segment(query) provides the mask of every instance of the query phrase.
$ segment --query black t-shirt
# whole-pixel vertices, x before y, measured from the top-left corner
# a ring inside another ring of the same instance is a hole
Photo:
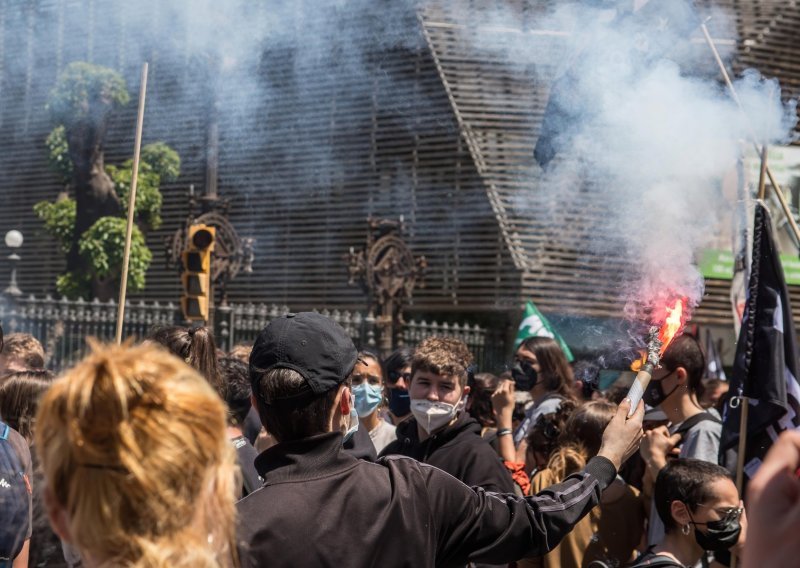
[[[231,439],[237,454],[237,460],[241,470],[243,484],[241,497],[244,497],[261,487],[263,481],[256,469],[254,463],[258,453],[252,444],[243,436]]]

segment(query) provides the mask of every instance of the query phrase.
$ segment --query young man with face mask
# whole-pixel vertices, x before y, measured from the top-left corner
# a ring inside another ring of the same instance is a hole
[[[656,370],[643,398],[646,404],[661,409],[670,422],[669,427],[661,426],[647,432],[640,451],[642,457],[647,465],[647,473],[653,481],[666,465],[670,457],[679,452],[679,457],[698,459],[717,464],[721,431],[721,421],[716,411],[706,411],[699,402],[702,392],[702,377],[705,367],[705,359],[699,344],[692,336],[684,335],[675,339],[663,355],[660,367]],[[648,531],[648,544],[656,543],[663,535],[663,526],[653,510]]]
[[[468,485],[481,487],[487,490],[505,493],[513,492],[515,487],[512,477],[491,445],[481,437],[481,425],[464,410],[471,389],[467,384],[473,357],[466,345],[461,341],[450,338],[429,337],[419,344],[412,358],[410,392],[412,418],[398,426],[396,440],[385,448],[381,455],[404,455],[439,468]]]
[[[398,455],[367,463],[344,453],[341,442],[356,422],[349,380],[357,361],[357,352],[345,330],[320,314],[302,313],[275,319],[259,334],[249,361],[254,403],[265,427],[279,442],[258,456],[255,463],[265,485],[238,503],[239,541],[243,566],[420,566],[460,566],[470,562],[507,563],[523,557],[540,555],[552,549],[598,502],[601,493],[614,479],[618,468],[636,449],[641,436],[643,405],[628,419],[629,402],[622,403],[604,435],[601,451],[584,469],[538,495],[525,498],[471,488],[438,469]]]

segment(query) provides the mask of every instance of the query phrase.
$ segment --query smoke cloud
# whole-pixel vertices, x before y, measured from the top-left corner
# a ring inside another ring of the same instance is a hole
[[[697,252],[711,243],[723,213],[735,206],[722,196],[721,179],[733,169],[747,142],[770,143],[786,142],[797,120],[795,103],[782,104],[778,81],[762,78],[756,70],[746,71],[734,82],[745,111],[741,112],[722,84],[710,50],[702,40],[699,23],[710,15],[715,37],[736,38],[731,19],[724,12],[697,13],[684,1],[635,3],[643,6],[637,11],[602,8],[604,3],[588,1],[564,5],[531,23],[532,28],[507,41],[487,33],[475,40],[477,48],[499,54],[513,67],[535,68],[541,80],[555,79],[535,155],[542,168],[535,192],[545,192],[554,219],[565,206],[565,188],[582,183],[600,206],[586,230],[591,236],[587,255],[614,260],[620,268],[619,288],[626,315],[633,319],[663,316],[663,306],[676,297],[685,297],[692,308],[701,301],[704,282],[695,265]],[[519,15],[507,10],[496,12],[485,28],[519,28]],[[542,197],[524,194],[517,203],[517,212],[535,214],[528,202]],[[562,233],[575,232],[566,223]],[[543,48],[542,36],[551,38]]]

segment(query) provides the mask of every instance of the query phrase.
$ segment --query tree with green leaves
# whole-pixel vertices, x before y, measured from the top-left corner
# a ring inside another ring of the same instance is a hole
[[[47,107],[56,126],[46,139],[50,166],[63,180],[66,189],[55,202],[44,201],[36,204],[34,210],[67,257],[66,272],[55,282],[58,292],[72,298],[78,297],[107,299],[114,298],[120,283],[128,201],[132,171],[132,159],[118,166],[104,164],[103,145],[110,117],[114,110],[130,102],[124,79],[116,71],[82,62],[73,62],[64,70],[51,94]],[[136,225],[133,230],[128,285],[134,291],[143,289],[152,254],[145,243],[144,232],[160,227],[162,198],[160,184],[174,181],[180,175],[180,159],[177,153],[162,141],[142,147],[135,210]]]

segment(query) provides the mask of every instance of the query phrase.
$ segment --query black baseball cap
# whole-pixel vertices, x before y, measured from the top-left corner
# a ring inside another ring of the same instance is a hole
[[[259,334],[254,344],[249,361],[250,376],[254,392],[259,390],[256,384],[264,373],[276,368],[285,368],[294,370],[304,378],[310,390],[308,394],[321,395],[342,384],[354,368],[358,357],[353,341],[344,329],[330,318],[314,312],[289,313],[270,322]],[[269,404],[275,401],[264,401]]]

